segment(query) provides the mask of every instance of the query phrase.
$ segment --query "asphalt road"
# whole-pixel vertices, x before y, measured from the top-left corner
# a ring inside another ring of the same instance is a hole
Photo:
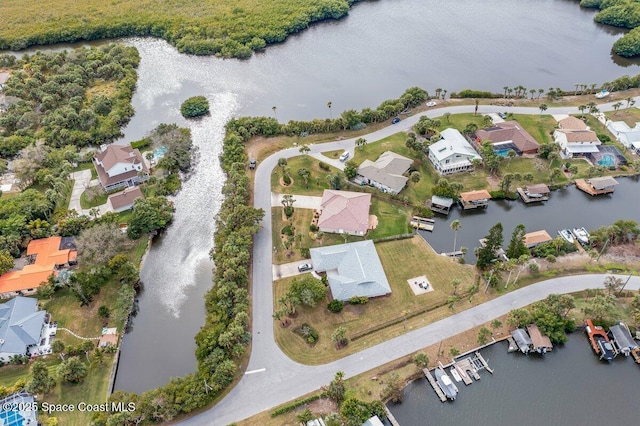
[[[254,206],[266,210],[260,232],[255,236],[253,262],[253,312],[252,349],[248,368],[240,382],[214,407],[182,422],[185,425],[225,425],[251,416],[315,390],[329,383],[336,371],[344,371],[347,378],[354,376],[489,321],[507,313],[512,309],[526,306],[553,293],[568,293],[590,288],[602,288],[605,275],[585,275],[564,277],[548,280],[515,291],[365,350],[328,364],[317,366],[309,366],[298,364],[284,355],[274,340],[272,277],[271,204],[270,175],[281,157],[289,158],[300,155],[298,148],[291,148],[273,154],[261,162],[255,172]],[[452,114],[473,112],[474,105],[432,109],[405,119],[400,122],[364,136],[369,144],[396,133],[410,129],[422,115],[436,117],[448,112]],[[312,154],[340,149],[353,151],[356,137],[339,141],[309,146]],[[531,107],[505,107],[480,105],[478,113],[509,112],[520,114],[540,114],[540,109]],[[548,108],[544,114],[575,114],[580,113],[576,107]],[[640,277],[632,277],[626,289],[640,290]],[[612,103],[598,105],[601,111],[613,110]]]

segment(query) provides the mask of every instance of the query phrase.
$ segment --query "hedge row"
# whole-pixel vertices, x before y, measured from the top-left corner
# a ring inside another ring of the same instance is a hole
[[[326,397],[326,393],[322,391],[322,393],[310,396],[311,397],[301,399],[281,407],[275,410],[271,413],[271,417],[276,417],[278,416],[294,410],[299,407],[309,403],[320,399]]]

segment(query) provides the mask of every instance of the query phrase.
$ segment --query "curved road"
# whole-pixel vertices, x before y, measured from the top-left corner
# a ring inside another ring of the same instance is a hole
[[[330,382],[336,371],[343,370],[347,378],[357,375],[477,326],[507,313],[512,309],[524,307],[553,293],[569,293],[591,288],[602,288],[605,274],[562,277],[548,280],[512,292],[439,321],[328,364],[317,366],[302,365],[288,358],[275,343],[274,334],[272,278],[271,204],[270,175],[281,157],[289,158],[300,155],[298,148],[290,148],[273,154],[261,162],[255,173],[255,207],[264,209],[263,227],[254,239],[252,302],[253,306],[252,351],[248,367],[244,376],[223,400],[210,409],[180,423],[187,425],[225,425],[248,417],[313,391]],[[436,117],[448,112],[452,114],[474,112],[474,105],[466,105],[432,109],[407,118],[398,123],[363,136],[370,143],[380,140],[398,132],[410,129],[421,116]],[[353,151],[356,137],[339,141],[309,146],[312,154],[340,149]],[[512,112],[518,114],[540,114],[540,109],[533,107],[505,107],[480,105],[478,113]],[[579,114],[577,107],[548,108],[544,114]],[[632,290],[640,290],[640,277],[632,277],[626,288]],[[597,105],[601,111],[613,111],[613,103]]]

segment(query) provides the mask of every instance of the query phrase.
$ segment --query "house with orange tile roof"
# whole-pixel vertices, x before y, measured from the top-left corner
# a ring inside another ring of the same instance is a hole
[[[32,240],[27,247],[27,256],[31,263],[27,265],[21,270],[12,270],[0,276],[0,298],[7,298],[19,295],[33,294],[42,283],[46,282],[51,275],[57,275],[58,268],[68,265],[77,263],[77,251],[72,241],[68,238],[57,236],[42,239]]]
[[[346,234],[363,236],[370,228],[370,220],[369,211],[371,203],[371,194],[345,191],[325,190],[321,202],[321,211],[318,224],[319,228],[322,232]]]

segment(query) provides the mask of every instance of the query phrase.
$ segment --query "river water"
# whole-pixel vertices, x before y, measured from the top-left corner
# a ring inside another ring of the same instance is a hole
[[[204,320],[203,295],[211,285],[212,265],[208,257],[214,230],[213,220],[221,201],[221,189],[224,177],[217,163],[226,120],[235,115],[273,115],[273,105],[280,121],[329,117],[327,102],[331,101],[333,116],[346,109],[375,106],[385,99],[397,97],[409,86],[420,86],[433,93],[437,87],[452,91],[472,88],[502,92],[504,86],[522,85],[529,88],[561,87],[570,91],[576,83],[590,84],[608,82],[622,75],[638,73],[638,63],[613,56],[610,48],[622,31],[593,23],[593,11],[580,9],[574,0],[457,0],[444,3],[437,0],[384,0],[358,3],[343,20],[320,23],[244,61],[182,55],[162,40],[133,38],[123,40],[139,49],[141,56],[138,85],[133,100],[136,113],[124,131],[123,144],[141,138],[160,123],[168,122],[190,127],[200,154],[192,176],[174,200],[177,208],[172,226],[154,243],[141,272],[144,290],[139,299],[139,311],[124,339],[115,388],[137,392],[163,385],[172,377],[195,371],[194,337]],[[579,225],[589,227],[609,223],[622,216],[638,215],[638,199],[624,197],[633,191],[632,185],[621,185],[610,200],[583,200],[574,188],[555,194],[544,207],[525,207],[516,202],[492,203],[487,212],[463,215],[458,245],[472,248],[494,222],[503,221],[506,236],[515,224],[523,221],[531,231],[544,228],[555,234],[556,228]],[[203,94],[211,101],[212,116],[196,122],[185,122],[179,114],[179,104],[188,97]],[[435,231],[426,237],[437,251],[449,251],[453,244],[453,234],[447,226],[459,214],[454,211],[446,221],[438,222]],[[49,50],[78,46],[62,45],[44,49]]]
[[[400,404],[389,404],[390,411],[402,426],[428,425],[433,426],[447,425],[466,426],[489,425],[493,426],[582,425],[586,426],[638,424],[637,403],[637,384],[640,366],[633,364],[632,359],[619,356],[610,363],[600,362],[593,352],[584,333],[577,331],[570,335],[568,342],[542,357],[517,353],[508,354],[506,342],[496,343],[480,352],[494,371],[493,376],[484,370],[480,372],[481,380],[465,387],[463,383],[458,384],[459,392],[457,399],[453,402],[441,403],[425,378],[410,383],[404,390],[404,401]]]

